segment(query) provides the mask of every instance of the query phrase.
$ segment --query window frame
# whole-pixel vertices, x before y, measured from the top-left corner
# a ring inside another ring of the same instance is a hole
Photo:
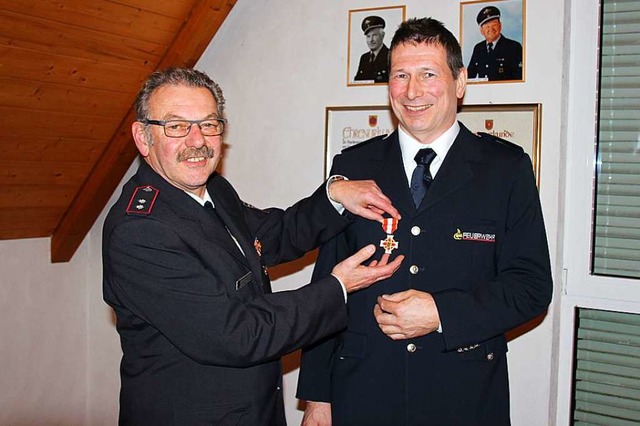
[[[556,425],[569,424],[571,417],[573,380],[572,367],[574,355],[575,315],[577,307],[610,310],[632,313],[640,313],[640,279],[592,275],[592,253],[593,243],[597,148],[597,122],[598,100],[596,91],[599,86],[598,80],[600,33],[600,0],[581,0],[569,2],[569,38],[565,44],[565,50],[569,53],[565,67],[565,107],[563,133],[566,143],[566,152],[563,160],[566,164],[563,223],[560,230],[562,251],[562,277],[558,277],[556,285],[561,285],[559,331],[557,335],[558,385],[557,395],[551,395],[552,404],[556,404]]]

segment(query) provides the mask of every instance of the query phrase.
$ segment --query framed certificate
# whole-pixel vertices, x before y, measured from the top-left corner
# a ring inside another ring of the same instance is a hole
[[[390,107],[386,106],[334,106],[326,107],[325,116],[325,159],[324,174],[326,178],[331,168],[333,157],[338,154],[344,149],[374,137],[388,134],[394,131],[396,127],[396,122]]]
[[[539,187],[541,122],[541,104],[490,104],[486,105],[464,105],[459,108],[458,119],[473,133],[484,132],[520,145],[531,158],[537,183]]]

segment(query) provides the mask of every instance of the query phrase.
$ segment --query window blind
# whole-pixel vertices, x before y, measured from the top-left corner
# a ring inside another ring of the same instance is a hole
[[[593,260],[592,269],[593,274],[640,278],[640,0],[601,0],[602,17],[601,24],[599,108],[598,121],[598,166],[596,181]]]
[[[579,308],[577,318],[578,324],[576,336],[573,425],[629,426],[640,424],[640,315],[634,314]]]

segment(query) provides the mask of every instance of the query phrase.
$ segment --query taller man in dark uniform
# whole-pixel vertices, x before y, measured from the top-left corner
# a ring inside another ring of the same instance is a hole
[[[399,123],[397,131],[348,148],[334,158],[332,171],[354,179],[373,179],[403,215],[399,222],[383,228],[374,222],[358,220],[321,249],[314,274],[323,275],[365,241],[378,240],[385,249],[406,255],[402,268],[389,279],[348,296],[348,330],[303,352],[297,397],[308,401],[303,425],[364,426],[509,426],[509,394],[505,332],[545,311],[552,297],[552,284],[548,249],[540,203],[531,161],[521,147],[488,136],[478,137],[456,120],[457,103],[465,92],[467,76],[458,41],[439,21],[425,18],[407,20],[400,25],[390,45],[391,54],[389,92],[390,104]]]
[[[120,410],[120,425],[190,425],[285,426],[279,356],[346,326],[345,294],[389,276],[399,265],[401,257],[388,264],[385,258],[366,267],[359,264],[376,251],[372,244],[319,280],[295,291],[271,293],[266,267],[295,258],[339,232],[351,220],[341,215],[330,200],[340,203],[348,210],[377,220],[385,210],[397,217],[397,212],[373,182],[336,180],[320,187],[313,195],[284,211],[279,209],[260,210],[242,202],[229,182],[214,172],[221,157],[224,100],[220,87],[200,71],[178,68],[156,72],[147,79],[136,101],[137,121],[132,124],[133,138],[143,159],[137,172],[125,185],[121,195],[106,217],[103,233],[103,274],[104,298],[115,310],[122,347]]]
[[[482,9],[477,16],[477,21],[480,31],[486,40],[475,45],[468,67],[468,78],[486,78],[490,81],[503,80],[522,80],[523,52],[522,46],[519,42],[505,37],[502,33],[501,15],[499,9],[494,6],[489,6]]]
[[[361,26],[365,36],[370,51],[361,56],[357,72],[354,78],[355,81],[372,81],[376,83],[384,83],[388,82],[388,69],[389,65],[388,61],[389,49],[384,43],[384,29],[386,25],[384,19],[378,16],[368,16],[362,22]]]

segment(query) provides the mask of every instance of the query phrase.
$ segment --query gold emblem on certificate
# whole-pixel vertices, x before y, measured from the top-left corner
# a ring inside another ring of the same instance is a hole
[[[384,249],[386,254],[391,254],[393,250],[398,248],[399,244],[398,242],[394,240],[394,235],[393,235],[397,228],[398,224],[398,220],[393,218],[383,218],[382,228],[387,235],[386,239],[380,241],[380,246]]]

